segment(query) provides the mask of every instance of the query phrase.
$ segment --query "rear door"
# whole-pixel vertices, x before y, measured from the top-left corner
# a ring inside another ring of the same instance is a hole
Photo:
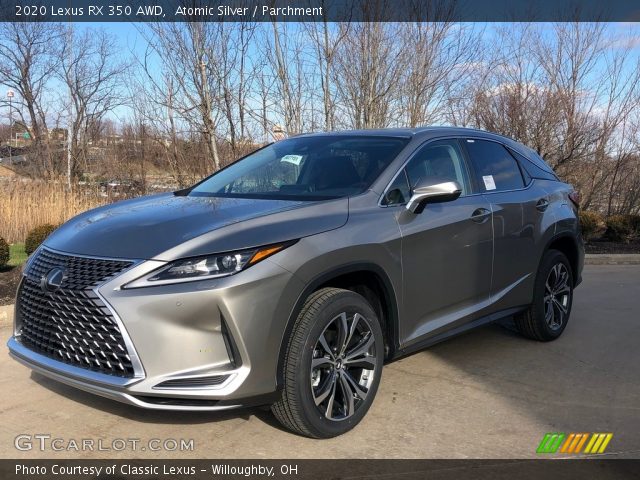
[[[492,233],[489,202],[474,189],[469,168],[458,140],[453,139],[431,141],[418,149],[387,191],[388,205],[397,207],[396,216],[402,235],[403,303],[403,320],[400,333],[405,346],[468,322],[476,311],[489,302],[492,265]],[[455,180],[463,187],[463,194],[455,201],[428,204],[422,213],[415,214],[407,210],[404,206],[417,182],[426,177],[433,177],[443,181]]]
[[[494,243],[494,260],[491,293],[493,306],[491,310],[501,310],[530,303],[533,284],[538,261],[536,239],[540,237],[542,218],[548,202],[547,192],[535,184],[528,175],[524,175],[517,161],[507,148],[499,142],[476,138],[468,138],[463,142],[474,170],[477,182],[492,211]]]

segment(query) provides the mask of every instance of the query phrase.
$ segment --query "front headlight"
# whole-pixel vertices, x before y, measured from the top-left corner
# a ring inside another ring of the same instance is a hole
[[[295,242],[288,242],[252,249],[207,256],[188,258],[174,261],[139,278],[123,286],[124,289],[144,287],[223,277],[235,274],[259,262],[293,244]]]

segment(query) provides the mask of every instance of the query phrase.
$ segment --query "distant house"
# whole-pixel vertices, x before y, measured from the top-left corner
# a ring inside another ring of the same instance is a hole
[[[14,147],[23,147],[27,146],[31,144],[33,140],[32,134],[29,128],[21,122],[15,121],[13,127],[12,132],[12,136],[11,141]]]
[[[67,137],[67,129],[59,128],[54,128],[49,130],[49,137],[51,140],[58,141],[62,141],[60,142],[66,141]]]

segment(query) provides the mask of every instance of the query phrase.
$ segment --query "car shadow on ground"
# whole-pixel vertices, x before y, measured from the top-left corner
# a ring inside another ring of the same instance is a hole
[[[239,418],[247,420],[258,412],[260,408],[246,408],[224,411],[195,411],[157,410],[145,409],[106,398],[71,387],[51,379],[36,372],[31,372],[31,379],[48,390],[73,402],[79,403],[85,406],[125,418],[131,420],[147,423],[158,424],[194,424],[218,422],[224,421],[234,418]]]
[[[39,385],[56,394],[64,397],[70,401],[117,416],[142,423],[157,424],[190,425],[222,422],[235,419],[240,419],[246,421],[253,417],[270,426],[282,431],[288,431],[275,419],[268,406],[235,409],[224,411],[173,411],[145,409],[106,398],[69,386],[51,379],[36,372],[31,372],[31,379]]]

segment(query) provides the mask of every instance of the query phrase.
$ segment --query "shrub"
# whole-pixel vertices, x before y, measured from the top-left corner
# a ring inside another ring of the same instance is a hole
[[[628,243],[634,239],[639,232],[638,227],[640,223],[636,215],[613,215],[606,220],[606,228],[605,236],[612,241]]]
[[[627,215],[628,221],[635,235],[636,236],[640,236],[640,215],[634,214],[629,214],[631,215]]]
[[[36,227],[29,232],[25,240],[25,251],[27,255],[31,255],[38,247],[38,246],[58,227],[50,224],[45,224],[40,226]]]
[[[587,241],[600,236],[604,233],[606,226],[603,216],[596,212],[588,211],[580,211],[579,215],[582,232],[584,239]]]
[[[0,237],[0,268],[5,266],[8,262],[10,257],[9,246],[7,242],[6,242],[4,238]]]

